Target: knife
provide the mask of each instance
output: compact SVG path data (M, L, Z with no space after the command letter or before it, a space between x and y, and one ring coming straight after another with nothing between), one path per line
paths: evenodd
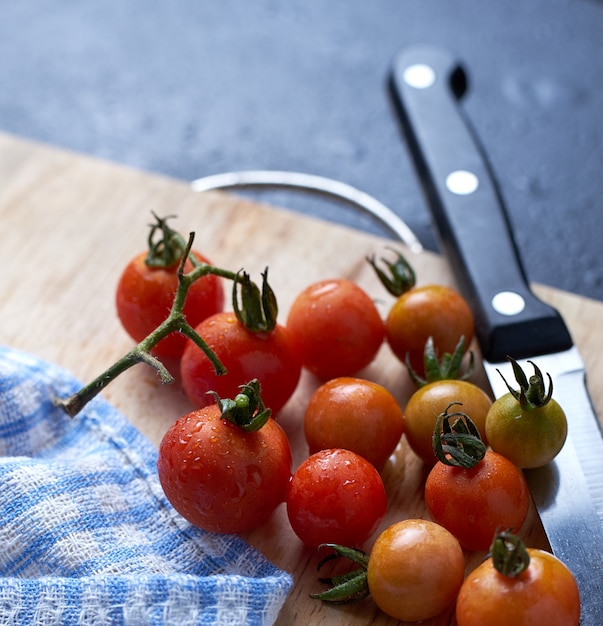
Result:
M515 381L507 355L513 357L531 373L530 359L553 378L553 396L563 407L568 418L568 437L560 454L546 467L524 472L553 553L567 565L577 579L582 603L581 625L586 626L603 626L603 437L587 391L584 365L560 314L532 294L513 236L510 222L494 175L485 153L460 104L467 89L467 74L453 53L434 47L416 47L401 51L393 61L390 86L397 113L445 254L461 291L469 303L475 316L476 334L486 373L495 398L505 394L508 390L498 371L510 382Z

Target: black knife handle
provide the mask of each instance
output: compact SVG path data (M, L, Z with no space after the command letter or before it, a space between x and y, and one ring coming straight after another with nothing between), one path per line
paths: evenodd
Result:
M442 247L462 292L474 312L477 338L484 358L492 362L503 362L508 354L518 359L564 350L573 346L570 334L558 312L537 298L531 291L519 256L499 190L485 154L459 106L459 101L466 89L467 76L458 62L450 53L436 48L424 47L404 51L395 58L391 79L391 87L398 114L433 217L438 229Z

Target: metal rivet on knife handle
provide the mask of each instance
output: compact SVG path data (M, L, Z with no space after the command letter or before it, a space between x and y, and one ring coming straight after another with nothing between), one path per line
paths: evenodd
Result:
M513 291L502 291L497 293L496 293L492 299L492 305L493 309L502 315L510 316L517 315L523 311L525 307L525 300L521 295Z
M479 183L479 179L474 173L466 170L455 170L446 177L445 184L450 192L460 195L468 195L473 193L478 189Z
M409 66L404 72L403 78L408 85L414 88L421 89L426 89L433 85L436 79L435 72L432 67L426 64L417 64Z

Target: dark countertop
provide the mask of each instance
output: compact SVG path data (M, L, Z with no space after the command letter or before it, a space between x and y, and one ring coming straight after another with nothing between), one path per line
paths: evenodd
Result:
M219 2L136 0L127 2L46 0L34 3L0 2L0 130L186 180L227 171L257 169L294 170L341 180L371 194L399 214L430 250L438 248L428 213L385 86L392 58L402 47L432 43L455 51L469 72L470 90L462 103L488 153L499 180L529 279L603 301L602 207L603 201L603 3L599 0L533 0L528 3L426 0L420 2L297 0L223 0ZM330 218L382 234L388 234L372 219L308 195L273 192L253 195L259 199Z

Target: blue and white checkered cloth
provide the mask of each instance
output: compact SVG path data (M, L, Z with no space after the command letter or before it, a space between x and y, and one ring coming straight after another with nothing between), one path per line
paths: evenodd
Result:
M81 384L65 371L22 352L0 347L0 624L47 625L120 625L273 624L291 588L292 579L237 536L206 533L186 523L167 502L156 476L156 448L103 398L95 399L74 419L53 405L52 398L70 396Z

